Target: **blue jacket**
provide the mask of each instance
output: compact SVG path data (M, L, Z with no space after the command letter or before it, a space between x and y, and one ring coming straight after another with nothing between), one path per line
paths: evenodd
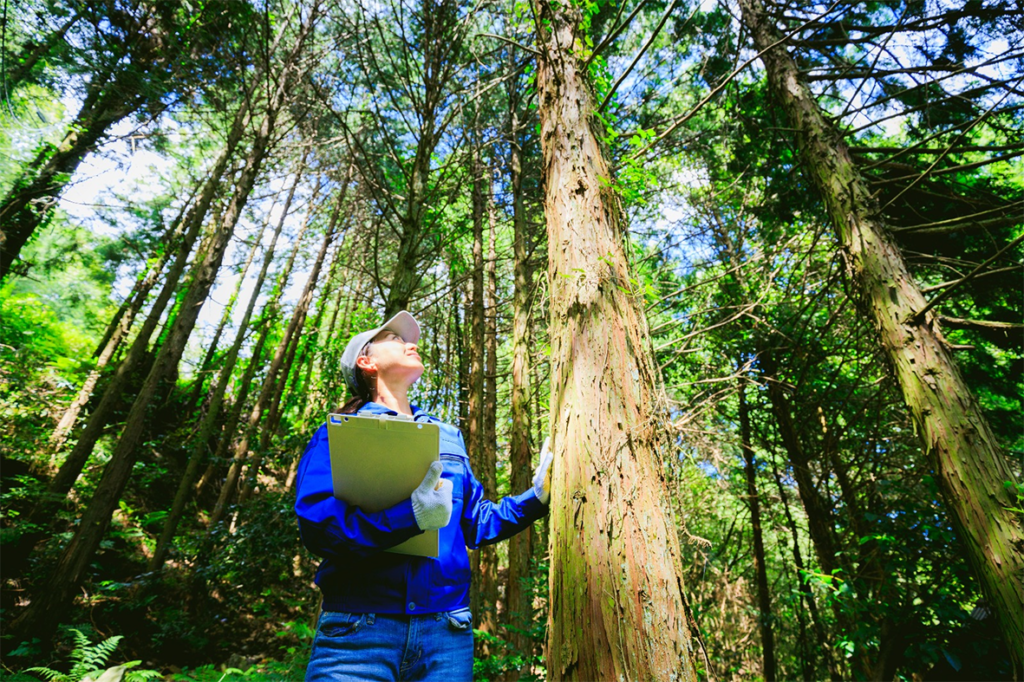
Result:
M442 476L453 483L453 505L451 522L439 532L439 554L438 558L409 556L381 551L420 534L409 498L382 512L367 513L334 497L326 425L318 428L303 455L298 469L296 511L302 543L322 560L315 579L323 594L323 610L362 613L431 613L455 610L469 606L470 565L467 551L511 537L548 512L533 490L494 503L483 498L482 484L472 475L462 433L456 428L414 407L414 419L440 425L440 456L444 469ZM359 410L360 414L398 414L372 401Z

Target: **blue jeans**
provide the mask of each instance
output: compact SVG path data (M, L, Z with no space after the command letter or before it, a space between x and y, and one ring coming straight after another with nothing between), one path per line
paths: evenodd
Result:
M388 614L359 614L325 611L321 614L306 673L306 682L321 682L341 680L412 681L471 682L473 675L473 643L472 618L468 608L454 611L420 615Z

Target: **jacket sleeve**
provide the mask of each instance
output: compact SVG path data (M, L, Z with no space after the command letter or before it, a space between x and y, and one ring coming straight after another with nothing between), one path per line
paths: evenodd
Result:
M416 523L411 504L411 500L407 499L382 512L368 513L356 506L350 505L334 497L326 425L322 425L313 436L300 461L297 477L297 497L295 505L301 539L305 547L322 558L330 558L345 554L365 556L390 548L422 532Z
M542 518L548 511L548 507L538 499L532 487L520 495L504 497L497 503L484 498L483 486L474 476L467 460L465 481L463 513L461 524L466 544L470 549L502 541L525 529L536 520Z

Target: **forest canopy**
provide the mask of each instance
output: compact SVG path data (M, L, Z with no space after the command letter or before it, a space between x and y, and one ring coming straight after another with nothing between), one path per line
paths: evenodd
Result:
M475 474L492 500L528 489L546 437L555 452L549 516L512 540L472 551L475 679L997 680L1024 676L1024 9L1006 0L792 3L773 0L297 0L7 0L2 21L0 104L0 614L1 679L76 679L129 661L128 680L302 679L320 608L315 557L301 545L293 509L297 468L312 433L350 397L339 363L349 338L406 309L419 319L424 373L410 397L424 410L461 428Z

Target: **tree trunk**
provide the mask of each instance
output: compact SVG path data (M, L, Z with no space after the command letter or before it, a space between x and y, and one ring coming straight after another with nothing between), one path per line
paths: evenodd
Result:
M768 396L782 441L788 455L794 478L807 517L808 529L820 568L825 575L852 579L852 567L848 562L841 560L840 547L834 532L835 525L834 512L830 499L820 493L815 485L810 466L811 460L805 451L792 415L792 409L780 382L775 359L771 351L764 351L759 356L766 380ZM862 650L850 658L854 676L860 679L871 679L872 657ZM850 634L856 628L839 600L832 600L833 612L840 632Z
M273 119L268 115L251 154L237 192L202 262L198 264L182 306L130 411L120 437L93 496L82 517L79 529L61 556L45 591L36 596L26 610L10 627L17 632L51 634L80 585L109 524L112 512L117 506L137 458L139 444L145 433L145 422L148 409L160 383L174 371L202 306L206 299L218 271L238 217L252 187L258 170L265 154Z
M220 523L234 494L245 463L250 434L248 425L243 431L243 440L234 450L225 480L211 514L208 524L208 533L212 533ZM266 324L267 332L276 321L279 310L281 296L286 288L304 237L311 221L311 210L308 210L286 263L265 306L261 322ZM258 411L257 422L260 418L275 384L270 371L276 375L273 361L261 386L261 391L256 403L251 410L246 423L251 423L254 414ZM236 422L230 430L226 428L214 459L218 461L225 457L233 439ZM288 337L284 337L280 342L274 356L282 355L287 348ZM281 365L282 359L277 359L277 367ZM241 452L243 444L246 452Z
M759 616L758 620L763 652L763 673L765 682L774 682L777 678L773 626L760 513L760 505L756 482L756 464L752 445L749 407L745 397L745 383L741 378L738 389L739 416L743 454L745 465L747 488L747 501L750 511L754 550L754 565L757 587Z
M310 424L315 409L323 415L328 408L323 403L324 376L315 388L311 385L312 374L318 358L323 358L320 329L329 303L329 297L336 290L335 303L325 342L329 342L332 336L343 289L336 280L342 255L340 244L335 250L325 285L322 290L313 324L306 332L301 355L297 364L296 379L293 383L289 394L298 397L299 429L304 431L322 422L322 418L318 418ZM298 466L301 456L301 450L292 454L284 485L286 491L292 491L296 479Z
M222 428L213 457L207 469L196 486L195 494L198 498L205 487L210 481L214 473L226 462L231 445L257 371L262 365L263 350L270 333L275 317L261 317L256 326L261 328L260 334L239 386L239 392L232 404L232 408ZM229 486L226 480L218 494L218 499L215 505L226 505L231 495L231 490L237 482L237 472ZM228 477L230 478L231 468L229 464ZM208 528L214 527L207 521Z
M838 548L833 532L834 525L832 507L816 488L810 469L810 459L805 452L792 417L791 408L780 383L774 358L769 352L762 352L760 358L767 386L767 391L781 438L791 464L798 491L808 519L808 528L820 567L825 575L833 575L840 566L837 557Z
M808 170L831 215L850 279L858 289L862 309L870 318L895 375L923 446L936 472L951 518L981 585L997 617L1018 676L1024 664L1024 530L1012 510L1018 504L1006 484L1015 479L989 425L962 376L933 314L918 315L927 302L880 217L880 211L840 135L827 121L784 47L768 48L782 39L759 0L740 0L743 17L762 56L772 91L787 115Z
M244 107L237 112L225 146L212 169L197 203L188 213L186 219L186 233L178 249L174 262L168 271L164 285L126 357L121 363L96 408L91 415L71 452L48 487L48 496L55 502L59 502L72 488L108 421L110 413L121 398L122 387L147 352L149 341L158 324L163 311L179 284L193 246L198 236L207 212L219 189L221 179L249 121L248 109ZM48 506L44 515L49 516L53 506Z
M109 325L103 339L97 348L95 365L83 384L75 398L65 411L49 439L48 445L51 451L51 464L63 445L75 424L82 409L90 398L103 370L114 356L131 327L146 298L162 272L171 254L175 251L174 247L180 234L180 228L184 225L183 218L192 198L182 208L182 212L163 236L162 242L165 246L162 253L145 273L138 278L132 290L122 304Z
M453 57L452 51L455 39L450 30L460 22L460 4L447 0L423 2L421 8L423 63L418 66L423 81L414 85L421 94L416 98L418 105L415 115L419 122L415 154L410 168L406 189L401 215L397 217L401 229L395 264L385 302L384 319L388 319L401 310L408 308L412 295L418 287L426 269L422 266L428 238L425 216L429 209L431 166L440 137L438 131L438 112L444 101L445 78L451 75L443 61Z
M474 140L474 149L471 160L473 239L472 254L473 260L471 298L469 309L470 338L469 349L470 364L468 406L468 426L467 441L471 468L479 479L486 470L485 403L485 374L486 370L484 273L483 238L484 201L482 186L483 179L478 147ZM488 601L491 585L489 578L481 575L484 568L483 547L471 553L471 574L480 577L471 584L471 610L477 617L482 629L493 634L493 602Z
M806 575L806 571L799 545L799 534L797 526L789 507L789 497L777 468L772 461L773 475L775 480L789 528L793 538L793 556L798 578L798 584L802 599L807 606L817 638L818 644L821 649L832 680L842 680L843 676L834 660L830 643L820 616L812 589ZM810 660L809 664L813 670L814 662ZM806 679L812 679L814 675L808 675Z
M466 279L463 287L453 287L452 292L455 306L462 308L462 316L455 315L455 326L456 354L458 365L458 403L460 428L468 448L472 446L474 430L469 410L470 403L473 399L473 344L472 277ZM475 556L471 554L471 563Z
M138 79L129 77L123 69L109 86L100 86L87 96L76 118L59 144L45 146L16 181L0 206L0 281L6 276L23 248L38 226L46 221L57 203L59 195L70 180L80 162L112 125L135 111L144 101L138 95Z
M296 378L293 382L290 395L299 396L300 429L319 424L321 420L317 419L313 425L308 424L314 409L330 409L323 405L325 377L321 374L321 379L314 388L311 382L314 366L319 363L323 367L324 350L320 344L328 345L333 337L339 308L341 305L344 289L337 280L343 258L343 244L339 243L333 254L325 285L322 289L313 323L304 335L302 352L298 364L302 372L296 372ZM290 467L285 489L291 489L297 470L298 456ZM324 316L329 306L333 309L326 336L320 334ZM334 306L330 306L332 294ZM346 183L350 182L351 170Z
M497 405L497 324L495 232L496 227L489 183L484 183L483 167L481 163L481 200L486 208L489 220L488 254L484 264L486 279L484 286L485 297L483 310L484 328L484 373L482 427L482 447L478 454L474 472L482 484L487 499L498 500L496 461L497 450L496 429ZM499 562L496 545L490 545L479 548L480 563L478 584L481 598L481 610L477 616L478 629L493 634L498 633L498 576Z
M530 313L530 293L533 288L528 246L528 223L523 201L521 156L517 138L518 120L513 108L511 115L510 176L512 193L514 240L514 276L511 384L510 476L511 492L516 495L532 486L531 426L530 345L531 340ZM532 553L533 531L532 526L509 539L509 567L506 594L507 621L519 630L526 630L532 622L532 595L524 583L529 576ZM513 632L511 638L516 650L528 655L529 638L520 632Z
M535 0L534 7L540 24L537 82L549 251L550 329L552 363L550 413L553 462L550 528L550 609L546 658L549 679L660 679L697 680L695 650L687 620L678 538L661 473L657 401L659 383L640 293L633 291L625 247L625 228L618 199L608 182L613 176L603 156L593 93L577 46L580 11L574 4Z
M264 382L264 388L250 416L248 430L235 454L235 460L244 460L247 453L249 437L257 429L262 412L278 386L283 390L294 359L295 349L302 331L306 317L327 252L335 237L347 190L347 181L341 189L318 253L299 299L273 359ZM239 500L242 504L249 499L256 485L258 473L275 429L278 409L273 408L266 423L261 431L258 446L240 490ZM280 395L273 402L279 405Z
M354 316L359 307L365 280L360 278L355 280L354 287L350 282L348 290L350 299L345 307L345 315L340 321L338 333L334 333L335 318L332 314L331 332L328 336L327 349L321 362L321 371L324 378L325 409L332 409L341 403L345 389L337 363L352 332L351 325ZM337 303L334 313L337 313L342 300L342 291L339 286Z
M284 102L296 56L317 15L313 11L303 27L272 97L231 200L201 262L196 265L185 300L130 411L120 437L93 496L83 515L77 532L61 556L45 590L40 592L26 609L10 626L13 632L52 634L82 581L109 524L113 510L117 507L138 455L138 445L145 434L145 419L158 385L175 370L196 320L213 284L227 246L267 153L278 113Z
M261 243L267 224L264 220L250 248L246 260L238 274L238 282L223 309L222 314L211 340L205 343L207 350L196 371L192 390L185 403L185 410L190 411L201 404L201 397L206 381L206 375L212 372L213 359L219 346L221 336L229 323L249 269L254 259Z
M264 257L263 263L245 312L239 326L232 344L226 355L207 409L194 440L186 470L181 480L150 564L150 571L159 571L166 560L168 552L201 466L206 462L210 439L213 435L230 379L235 367L241 347L247 335L252 314L274 257L276 244L282 230L299 177L298 173ZM258 360L266 334L262 334L254 352L252 364L258 365ZM251 374L248 366L246 371L251 381ZM248 384L243 380L243 386Z

